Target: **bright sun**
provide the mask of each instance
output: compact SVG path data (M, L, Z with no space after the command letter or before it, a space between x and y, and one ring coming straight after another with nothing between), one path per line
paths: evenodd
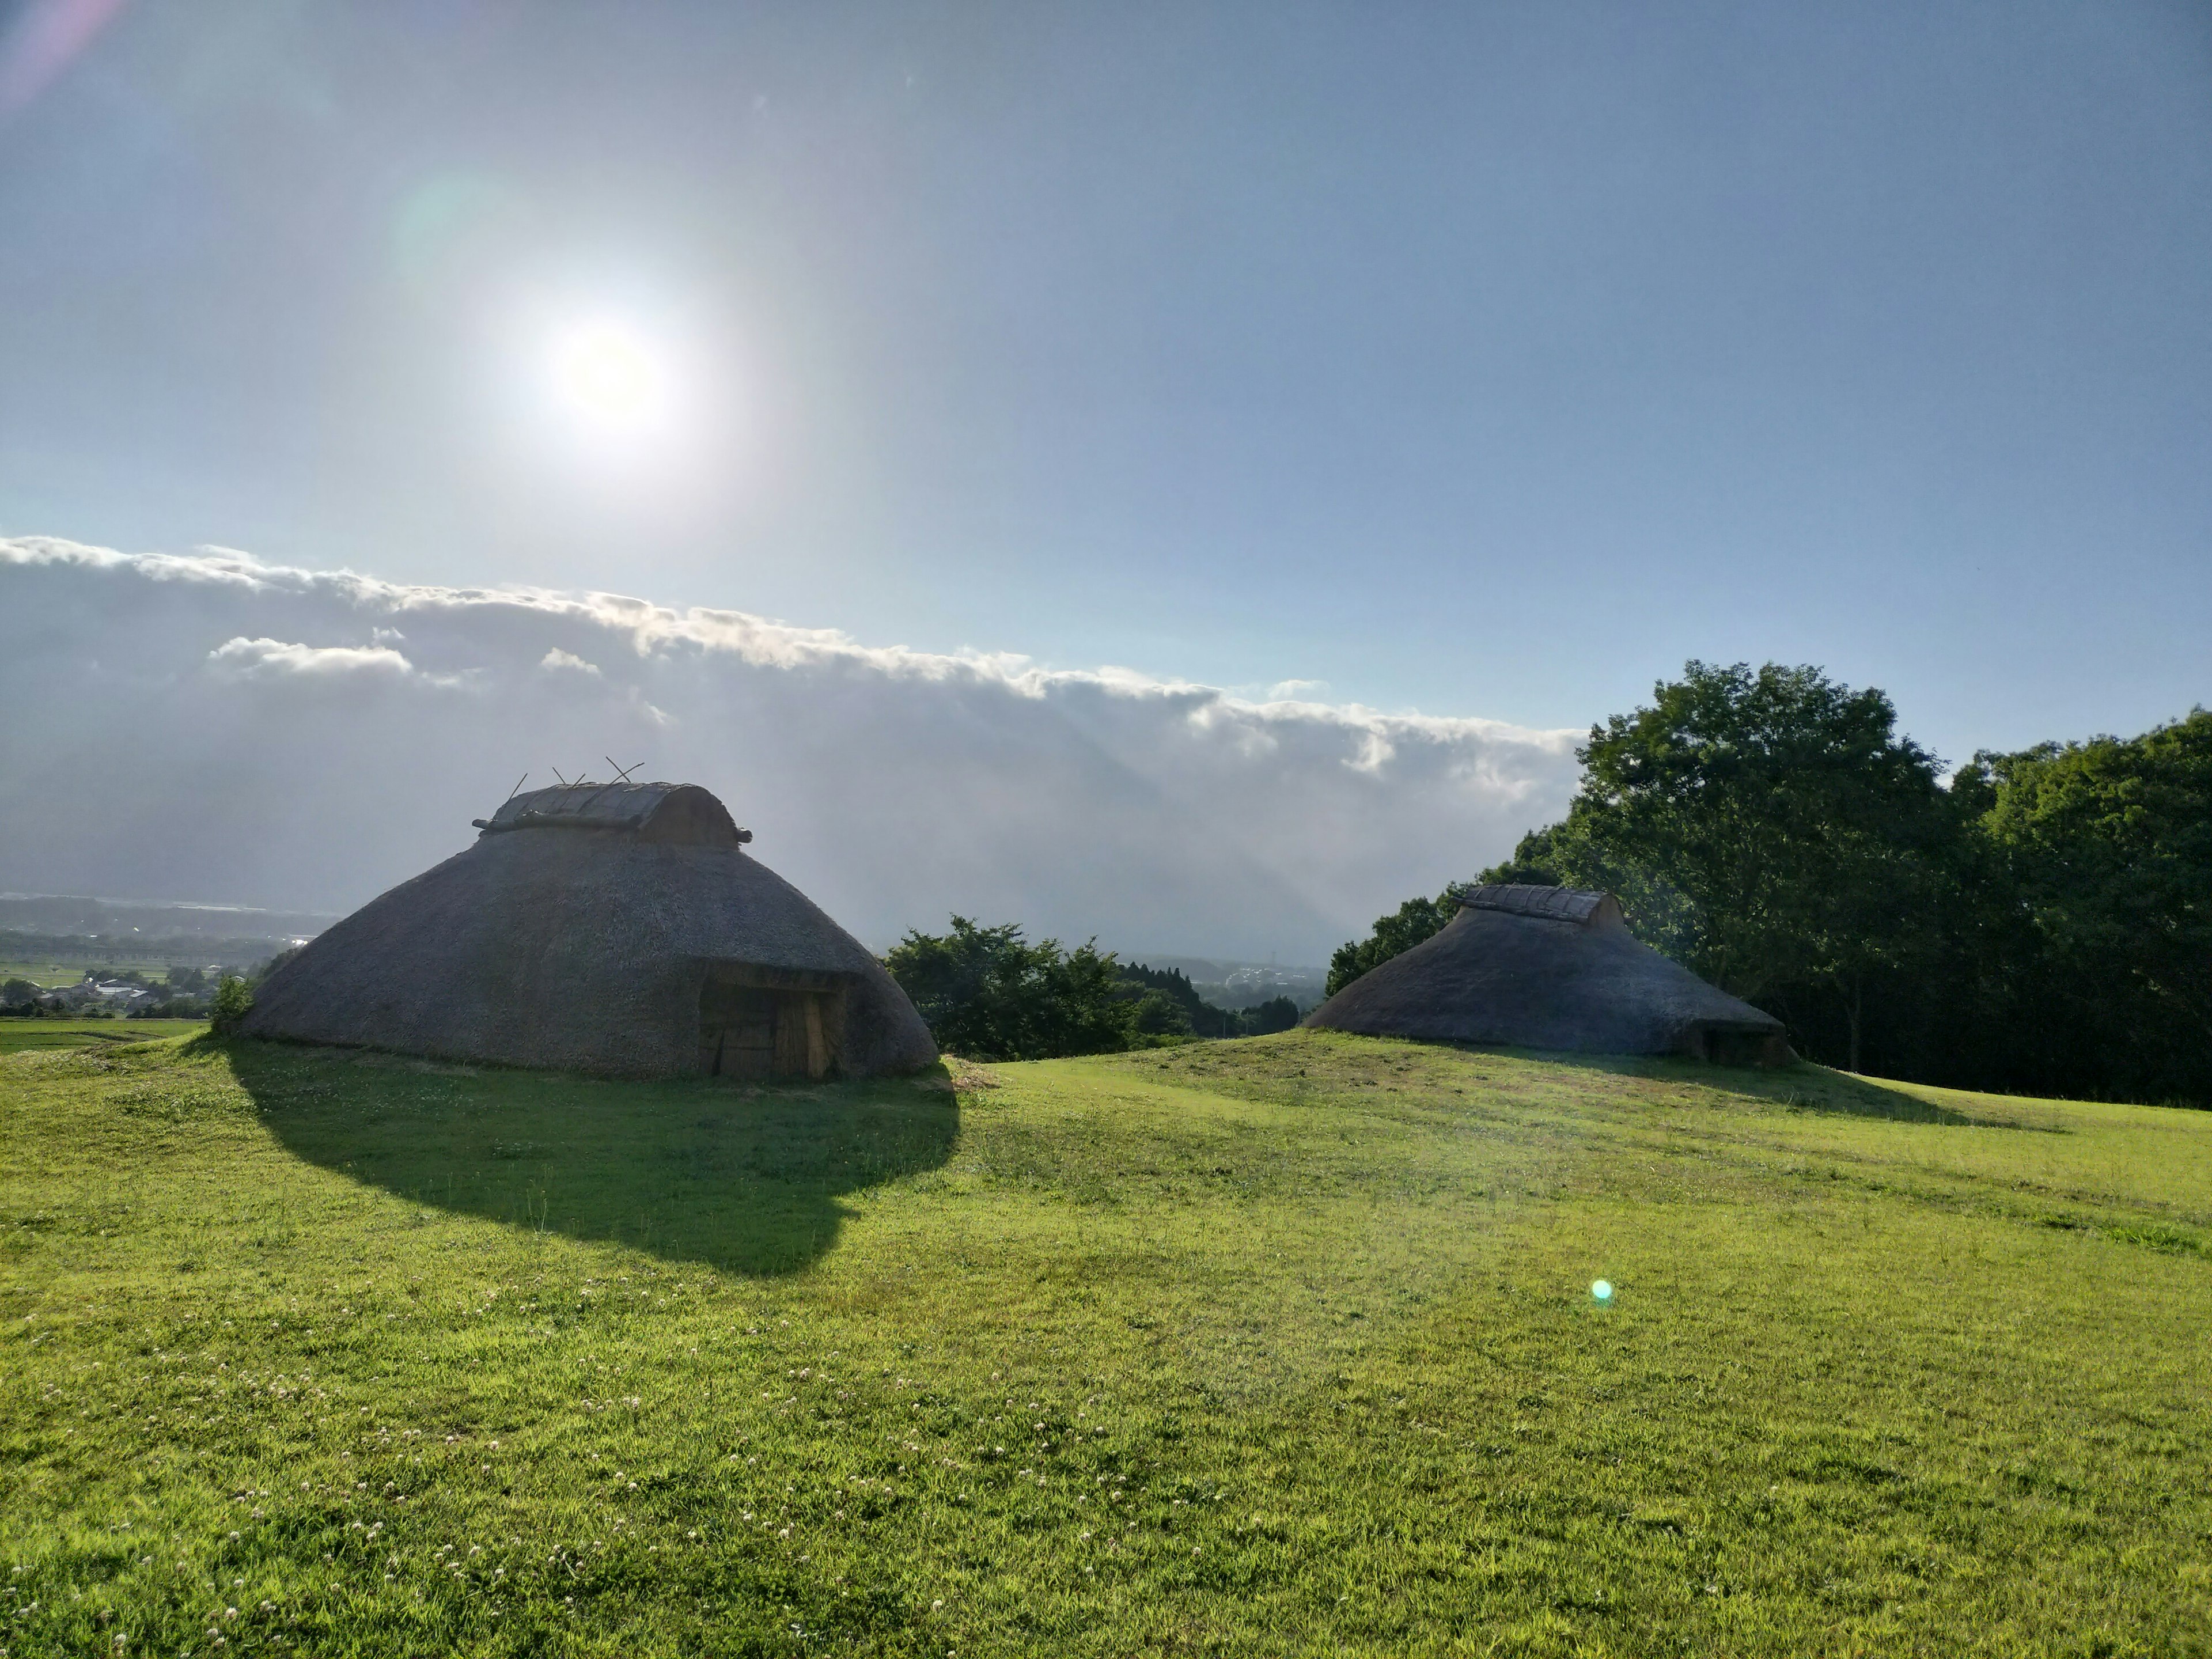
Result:
M672 387L666 365L658 343L624 320L603 318L578 322L562 332L555 341L551 362L553 389L571 415L607 435L639 435L660 424L667 415Z

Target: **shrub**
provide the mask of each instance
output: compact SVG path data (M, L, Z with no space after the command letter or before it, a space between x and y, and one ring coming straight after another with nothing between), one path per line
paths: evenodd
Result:
M245 981L237 976L225 975L218 984L210 1011L210 1028L216 1035L228 1036L237 1032L254 1004L252 996Z
M915 1003L941 1049L979 1060L1023 1060L1119 1051L1131 1047L1133 1005L1115 957L1088 943L1070 952L1051 939L1029 945L1017 924L982 927L956 915L947 935L932 936L912 931L885 957L885 965Z

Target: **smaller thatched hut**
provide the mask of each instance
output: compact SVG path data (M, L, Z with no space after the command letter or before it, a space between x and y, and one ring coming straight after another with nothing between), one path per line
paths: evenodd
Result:
M1635 939L1610 894L1558 887L1493 885L1466 890L1455 919L1432 938L1382 963L1337 993L1307 1018L1306 1024L1360 1033L1436 1041L1621 1054L1680 1054L1732 1063L1784 1063L1792 1058L1781 1021L1711 985Z
M707 1075L811 1079L912 1071L937 1058L929 1032L905 994L872 955L803 895L742 849L750 838L713 794L695 786L658 783L551 787L509 799L466 850L377 898L311 942L258 989L246 1033L463 1060L636 1076Z

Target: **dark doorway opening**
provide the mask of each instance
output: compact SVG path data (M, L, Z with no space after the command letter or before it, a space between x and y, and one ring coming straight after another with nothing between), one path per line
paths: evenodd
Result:
M699 1071L704 1075L751 1079L823 1079L837 1074L842 1054L848 975L720 964L706 970L700 995Z
M1784 1036L1768 1031L1699 1026L1689 1031L1682 1049L1694 1058L1723 1065L1741 1066L1787 1065L1794 1057Z

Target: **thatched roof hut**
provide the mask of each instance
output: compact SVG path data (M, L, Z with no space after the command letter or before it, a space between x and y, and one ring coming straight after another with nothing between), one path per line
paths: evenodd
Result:
M1381 964L1337 993L1307 1018L1308 1025L1425 1040L1623 1054L1681 1054L1735 1063L1782 1063L1791 1058L1781 1021L1711 985L1633 938L1610 894L1558 887L1493 885L1465 890L1455 919L1432 938Z
M749 839L714 795L693 785L623 784L545 788L508 799L466 850L383 895L315 939L258 989L246 1033L449 1058L632 1076L708 1075L811 1078L915 1070L937 1057L929 1032L903 992L869 952L794 888L741 849Z

